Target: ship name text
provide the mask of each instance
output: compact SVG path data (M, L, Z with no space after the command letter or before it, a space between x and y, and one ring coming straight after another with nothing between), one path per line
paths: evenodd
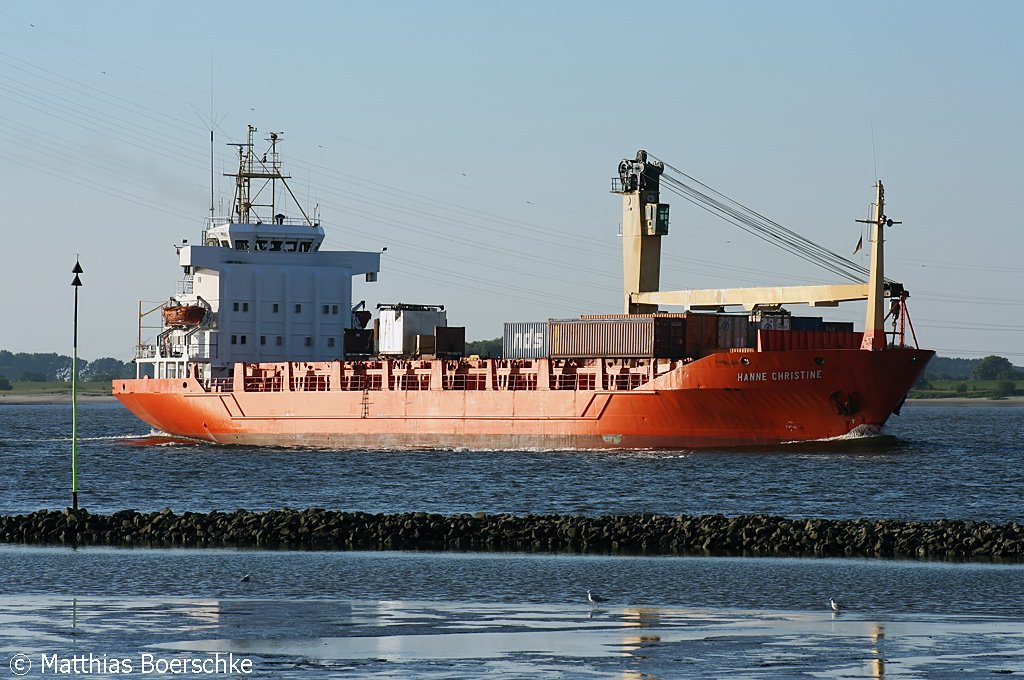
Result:
M813 380L822 379L823 370L801 370L803 371L743 372L737 373L737 382L772 381Z

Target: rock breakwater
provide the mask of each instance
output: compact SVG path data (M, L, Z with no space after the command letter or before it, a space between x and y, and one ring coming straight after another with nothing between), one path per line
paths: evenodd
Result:
M24 515L0 516L0 540L4 543L91 546L175 547L230 547L263 549L497 551L667 555L831 556L1019 561L1024 558L1024 525L1017 523L999 525L959 520L915 521L882 520L796 519L765 515L727 517L720 515L688 516L644 515L596 516L484 514L445 515L422 513L373 514L322 509L180 513L168 509L148 513L125 509L105 516L81 510L43 510Z

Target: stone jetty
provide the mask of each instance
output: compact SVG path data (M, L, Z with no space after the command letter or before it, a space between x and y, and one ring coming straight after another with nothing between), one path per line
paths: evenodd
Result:
M306 550L398 550L551 552L638 555L692 555L858 557L1017 561L1024 559L1024 524L994 524L959 520L911 521L864 519L793 519L769 515L721 516L671 516L654 514L593 516L489 514L484 513L449 515L421 513L373 514L322 509L176 513L169 509L153 512L123 510L106 515L70 510L43 510L24 515L0 516L0 542L16 544L151 547L216 547Z

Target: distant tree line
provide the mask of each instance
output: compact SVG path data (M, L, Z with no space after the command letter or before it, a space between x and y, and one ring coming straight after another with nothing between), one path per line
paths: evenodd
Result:
M503 342L501 337L495 339L471 341L466 342L465 351L466 355L477 355L484 358L501 358L503 349Z
M5 380L0 382L0 390L5 389L4 384L9 385L11 381L34 382L67 382L71 381L72 357L53 353L13 353L6 350L0 350L0 376ZM114 358L105 357L92 361L88 361L80 358L77 363L79 380L98 381L135 377L135 363L122 361Z
M927 379L940 380L965 380L969 379L988 380L1011 380L1024 379L1024 369L1012 365L1007 358L992 355L979 359L967 359L936 356L929 362L924 375Z

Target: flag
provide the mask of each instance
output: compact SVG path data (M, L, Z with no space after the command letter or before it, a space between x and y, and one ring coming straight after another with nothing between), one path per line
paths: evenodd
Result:
M857 244L853 252L854 256L855 255L862 249L863 245L863 237L862 235L859 239Z

